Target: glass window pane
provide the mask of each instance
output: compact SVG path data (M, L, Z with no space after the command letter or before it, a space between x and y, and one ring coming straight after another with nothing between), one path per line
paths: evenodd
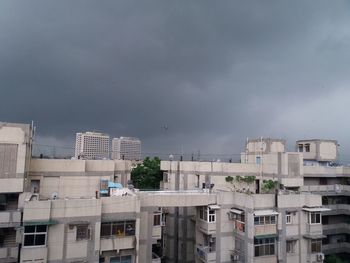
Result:
M36 228L36 232L47 232L47 225L37 225Z
M112 235L111 230L111 223L102 223L101 226L101 236L110 236Z
M35 231L35 226L25 226L25 233L34 233Z
M135 223L133 222L127 222L126 225L125 233L128 237L129 236L135 235Z
M24 246L34 246L34 235L32 234L30 235L25 235L24 238Z
M124 230L124 222L120 223L114 223L113 226L113 234L117 236L123 236L125 235Z
M35 237L35 245L39 246L40 245L45 245L46 238L46 234L36 234Z

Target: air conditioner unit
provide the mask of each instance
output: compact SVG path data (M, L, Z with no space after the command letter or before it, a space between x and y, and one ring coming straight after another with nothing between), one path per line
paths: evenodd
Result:
M164 225L165 227L165 222L163 220L161 223L162 228Z
M324 254L322 253L318 253L316 256L317 261L323 261L325 258Z
M235 262L239 260L239 255L235 254L231 254L231 261Z

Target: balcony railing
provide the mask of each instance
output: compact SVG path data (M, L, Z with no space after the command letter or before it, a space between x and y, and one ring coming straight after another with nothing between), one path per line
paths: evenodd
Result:
M216 262L216 252L211 250L213 249L212 248L208 246L197 246L196 249L197 255L199 259L203 262Z
M245 223L238 220L235 220L234 223L234 229L236 232L240 232L244 233L245 231Z
M305 185L300 187L300 191L305 192L327 192L331 193L350 192L350 186L348 185L344 185L336 184L334 185Z
M277 231L276 224L269 224L267 225L255 225L255 234L256 236L265 235L273 235L277 233Z
M13 227L20 226L21 218L21 212L19 211L0 211L0 227Z
M101 246L101 251L119 250L124 249L131 249L135 248L135 236L129 236L119 237L112 236L108 237L101 237L100 248Z
M16 260L18 256L18 246L13 246L9 247L0 247L0 262L6 262L6 259Z

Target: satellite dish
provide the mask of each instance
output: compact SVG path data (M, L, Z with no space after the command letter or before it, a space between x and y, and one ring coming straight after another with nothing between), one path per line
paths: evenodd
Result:
M58 199L58 193L57 192L53 192L51 195L51 199L54 200Z

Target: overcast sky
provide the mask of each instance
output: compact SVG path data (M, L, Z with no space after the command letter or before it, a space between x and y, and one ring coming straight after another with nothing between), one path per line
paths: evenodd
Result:
M341 156L350 163L350 124L348 114L350 99L350 6L348 1L121 1L4 1L0 1L0 86L1 92L0 121L25 122L35 121L37 128L37 143L72 147L76 132L92 130L109 133L111 137L134 136L142 138L144 152L173 153L177 152L226 153L240 153L247 137L274 137L287 139L290 151L296 139L317 138L337 139L341 146Z

